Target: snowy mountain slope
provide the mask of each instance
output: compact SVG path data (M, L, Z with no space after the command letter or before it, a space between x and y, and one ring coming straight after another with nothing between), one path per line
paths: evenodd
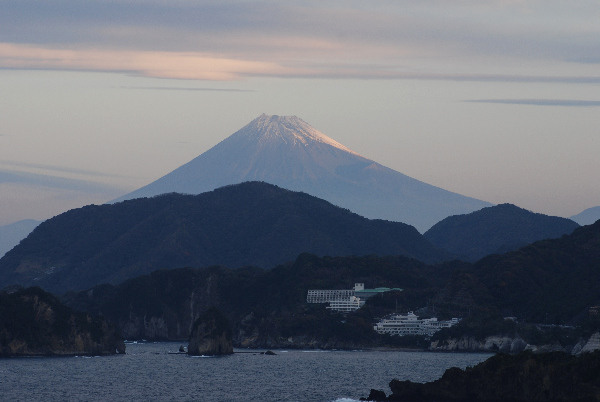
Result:
M157 180L112 202L173 192L198 194L226 185L255 180L268 182L292 190L306 192L366 217L398 221L412 225L422 232L447 216L467 213L492 205L486 202L456 194L414 179L365 158L323 134L295 116L270 116L263 114L229 137L191 161Z

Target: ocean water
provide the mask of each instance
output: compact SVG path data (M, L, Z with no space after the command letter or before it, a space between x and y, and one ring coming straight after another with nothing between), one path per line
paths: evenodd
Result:
M201 401L268 401L349 402L368 395L371 387L389 392L388 382L394 378L419 382L431 381L440 377L447 368L472 366L488 358L490 354L483 354L371 351L322 351L274 350L276 356L260 355L261 351L237 350L235 355L220 357L193 357L167 353L177 351L180 343L139 343L127 345L127 354L102 357L17 358L0 359L0 400L5 401Z

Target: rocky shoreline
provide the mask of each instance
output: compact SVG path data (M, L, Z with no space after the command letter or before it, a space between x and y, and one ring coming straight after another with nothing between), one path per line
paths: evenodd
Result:
M93 356L117 354L125 354L125 345L114 326L99 317L94 317L84 313L76 312L61 304L56 297L38 288L21 289L11 294L0 293L0 357L37 356Z
M519 401L560 402L583 402L600 401L600 351L574 356L563 352L537 353L525 351L514 355L506 354L498 354L475 366L463 370L456 368L449 368L439 380L423 384L406 381L392 380L389 385L392 392L389 396L380 390L371 390L370 395L360 400L374 401L435 402L515 402Z
M495 352L515 354L525 351L531 351L537 353L562 352L574 355L579 355L586 352L591 352L596 350L600 350L600 332L595 332L588 340L580 339L573 345L562 345L558 343L537 345L527 343L518 335L514 337L500 336L489 336L481 340L471 337L453 338L442 341L436 341L432 342L429 350L439 352Z

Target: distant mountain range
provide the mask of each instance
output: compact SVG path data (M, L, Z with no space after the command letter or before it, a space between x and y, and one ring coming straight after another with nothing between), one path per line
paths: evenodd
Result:
M7 225L0 227L0 258L27 236L30 232L42 222L40 221L28 219L27 220L23 220Z
M402 222L412 225L422 232L447 216L467 213L492 205L486 202L456 194L419 181L381 165L360 155L321 133L295 116L269 116L263 114L229 137L191 161L152 183L117 199L113 202L174 192L189 194L199 194L226 185L256 180L271 183L290 190L306 192L366 217Z
M469 214L447 217L430 228L424 235L432 244L449 252L466 258L466 260L474 262L490 254L500 254L514 250L536 241L551 238L557 238L565 234L571 234L579 225L572 220L531 212L511 204L501 204L476 211Z
M402 223L368 219L304 193L290 191L263 182L245 182L198 195L169 194L99 206L92 205L66 212L42 223L24 240L0 259L0 288L15 284L26 286L37 285L53 292L83 289L102 283L115 283L162 268L197 267L213 265L224 265L232 268L250 265L268 268L295 259L302 251L320 255L403 255L429 262L438 262L453 256L434 247L413 227Z
M600 206L589 208L578 214L570 217L570 219L576 222L581 225L589 225L594 223L600 219Z

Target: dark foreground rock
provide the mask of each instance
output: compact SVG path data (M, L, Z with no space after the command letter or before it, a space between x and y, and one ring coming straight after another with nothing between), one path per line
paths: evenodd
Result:
M194 322L191 334L187 353L190 355L203 355L207 356L233 354L232 332L227 319L217 308L211 307Z
M372 390L367 400L417 402L471 402L484 401L488 402L547 401L557 402L562 401L600 401L600 351L576 357L560 352L537 354L530 352L523 352L516 355L498 354L472 368L463 369L449 368L439 380L423 384L406 381L392 380L389 385L393 393L386 398L384 392Z
M10 294L0 292L0 356L5 357L13 356L70 355L105 355L119 353L125 353L125 345L113 326L101 318L82 313L76 312L60 303L56 297L36 287L20 290Z

